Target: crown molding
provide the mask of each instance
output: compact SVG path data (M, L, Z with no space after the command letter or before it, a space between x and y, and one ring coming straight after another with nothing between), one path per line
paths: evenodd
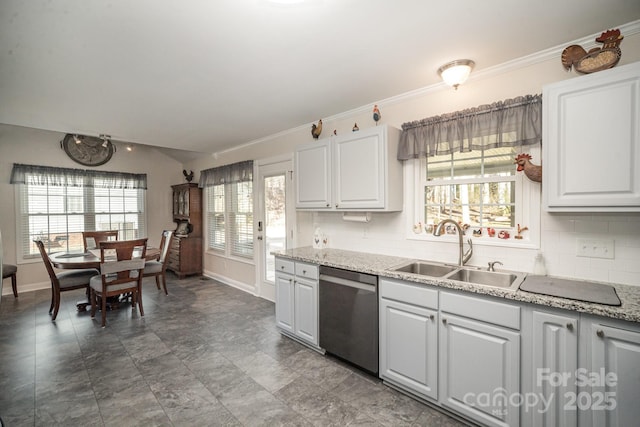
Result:
M472 73L467 82L495 76L543 62L559 58L562 52L568 45L577 44L582 46L587 50L598 45L594 40L603 32L599 32L525 56L518 58ZM322 119L327 122L344 119L370 111L374 104L382 107L409 101L414 98L421 97L427 94L451 88L443 82L434 84L388 98L330 116ZM264 142L310 128L311 123L303 125L267 136L224 150L212 154L216 155L230 152ZM640 33L640 19L613 28L618 28L625 37Z

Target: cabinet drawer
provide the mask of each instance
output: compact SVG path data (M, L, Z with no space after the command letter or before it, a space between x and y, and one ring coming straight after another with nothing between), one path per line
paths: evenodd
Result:
M428 288L423 285L414 284L402 281L387 279L381 279L379 285L379 297L398 301L417 306L435 309L438 308L438 290Z
M447 312L474 319L518 330L520 330L520 307L515 305L484 299L478 296L469 296L456 294L445 292L440 292L440 309Z
M313 280L317 280L319 276L318 273L318 266L313 264L297 262L295 264L295 274L296 276L308 278Z
M282 259L280 258L276 258L275 264L275 271L278 272L283 272L291 274L295 274L295 265L294 261Z

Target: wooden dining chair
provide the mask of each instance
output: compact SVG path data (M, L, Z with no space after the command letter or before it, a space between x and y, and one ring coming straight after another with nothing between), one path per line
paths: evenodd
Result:
M104 241L99 243L100 251L100 274L91 278L90 283L91 318L94 319L99 297L101 304L102 317L101 326L106 327L106 316L107 298L124 294L131 294L132 312L138 306L140 315L144 316L142 301L142 283L146 252L147 238L133 240L117 241Z
M99 276L99 271L95 269L75 269L57 273L54 270L42 240L36 240L35 242L38 248L50 278L52 290L52 297L49 312L52 316L52 321L56 320L60 305L60 296L61 292L84 288L89 296L89 285L91 278Z
M169 256L169 251L171 244L171 239L173 234L173 230L164 230L162 234L160 245L160 255L158 260L153 260L145 262L144 277L155 277L157 288L160 289L160 279L162 279L162 284L165 295L168 295L166 283L166 268Z
M84 247L84 251L86 252L90 249L98 249L100 242L118 240L118 230L110 230L108 231L83 231L82 236Z

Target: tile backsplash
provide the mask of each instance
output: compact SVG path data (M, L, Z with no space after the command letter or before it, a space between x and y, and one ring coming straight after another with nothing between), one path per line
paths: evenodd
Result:
M640 286L640 213L616 214L549 214L541 212L541 250L544 257L547 273L554 276L635 285ZM405 216L401 213L374 214L371 223L345 223L337 213L316 213L299 215L299 220L313 222L314 227L320 227L329 239L329 247L453 263L457 261L457 244L419 241L407 238ZM500 260L504 268L532 273L537 250L474 245L474 254L469 264L484 267L491 261ZM613 259L594 258L578 256L578 241L586 240L606 240L614 242ZM311 245L311 237L307 241L300 241L299 246Z

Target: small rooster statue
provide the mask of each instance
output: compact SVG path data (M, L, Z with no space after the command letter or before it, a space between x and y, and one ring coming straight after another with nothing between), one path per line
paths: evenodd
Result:
M314 139L318 139L322 131L322 121L321 118L316 126L316 124L312 124L311 133Z
M525 174L531 181L540 182L542 181L542 166L531 164L530 161L533 158L528 154L522 153L517 156L514 163L518 165L517 167L517 171L524 171Z
M193 179L194 175L193 171L190 171L188 174L187 171L183 169L183 175L184 175L187 182L191 182Z
M596 38L596 42L604 44L601 48L593 48L587 52L585 49L578 45L571 45L564 49L561 56L562 63L565 69L570 70L572 66L578 73L590 73L606 69L611 68L617 64L621 56L621 50L619 46L623 38L618 29L603 32L600 37Z
M381 119L381 114L379 109L377 105L374 105L373 112L373 118L377 126L378 121Z

